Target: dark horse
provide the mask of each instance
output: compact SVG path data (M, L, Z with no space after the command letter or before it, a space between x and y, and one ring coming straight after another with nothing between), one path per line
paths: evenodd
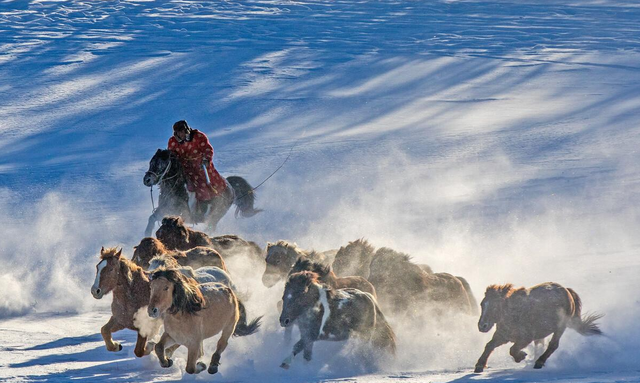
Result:
M303 352L304 359L308 361L312 359L313 343L318 340L344 341L354 336L370 342L375 348L394 354L396 348L395 335L377 304L376 299L370 294L353 288L341 289L334 289L319 282L317 273L307 271L303 271L289 276L283 296L283 309L280 318L281 326L288 327L295 323L300 330L301 338L293 347L293 351L282 363L280 367L288 369L294 358L298 353Z
M186 186L186 179L179 161L171 151L158 149L150 161L149 169L145 174L143 180L144 185L149 187L158 184L160 188L160 193L158 206L149 218L145 233L146 238L151 236L155 223L161 220L166 215L178 215L183 217L187 222L198 223L193 221L188 202L189 198ZM208 210L204 217L204 221L210 231L214 231L217 224L233 204L237 205L235 216L250 217L262 211L254 208L255 197L253 189L247 181L241 177L235 176L226 177L227 187L223 193L208 202Z

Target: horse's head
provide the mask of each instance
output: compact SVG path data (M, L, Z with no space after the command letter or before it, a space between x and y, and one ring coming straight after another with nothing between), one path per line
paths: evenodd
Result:
M165 247L160 240L151 237L147 237L142 239L138 246L134 246L134 252L132 257L132 261L139 266L145 269L148 269L150 260L154 257L158 255L166 253L167 251Z
M479 331L485 333L491 330L494 324L499 321L503 314L505 301L514 288L510 283L505 285L492 285L488 287L485 293L485 296L480 305L482 310L478 325Z
M144 185L150 187L158 183L161 179L166 173L171 165L171 152L167 150L158 149L157 151L150 161L148 170L143 177L143 181Z
M121 261L122 249L111 248L105 249L104 246L101 250L100 261L96 266L96 275L94 283L91 288L91 292L94 298L100 299L106 294L110 292L116 287L120 273L125 273L126 278L131 280L130 270Z
M268 243L267 246L265 262L266 262L266 268L262 278L264 286L269 288L287 276L292 266L296 261L300 255L304 255L304 252L298 249L296 244L280 240L276 243Z
M288 327L301 315L308 309L316 305L320 297L318 289L313 287L318 286L318 274L308 271L295 273L290 276L285 286L283 297L283 303L282 312L280 318L280 323L282 327Z
M156 232L156 237L163 243L166 248L171 250L178 249L189 242L189 230L185 225L183 219L179 216L168 216L163 218L161 225Z
M332 265L334 272L339 276L353 276L358 275L367 278L369 275L369 266L374 253L374 248L365 239L359 239L350 243L346 246L341 247L338 251Z
M148 315L152 318L159 318L165 313L175 314L179 312L183 313L192 314L201 310L204 305L204 299L196 281L183 275L180 271L173 269L160 269L153 272L150 277L151 281L150 286L151 291L148 309Z

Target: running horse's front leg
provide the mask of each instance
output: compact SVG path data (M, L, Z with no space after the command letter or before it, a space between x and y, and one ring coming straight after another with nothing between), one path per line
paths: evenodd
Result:
M112 333L123 329L125 326L120 325L113 316L112 316L108 322L101 328L101 334L105 343L105 345L108 351L115 352L122 350L122 345L118 342L114 342L111 335Z

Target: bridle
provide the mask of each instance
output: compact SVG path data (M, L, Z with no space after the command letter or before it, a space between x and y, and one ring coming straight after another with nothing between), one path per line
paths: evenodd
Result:
M179 174L179 172L170 177L165 179L165 177L172 165L172 160L170 156L169 161L169 162L165 169L162 171L161 175L159 175L151 170L147 171L147 174L151 174L155 176L156 176L157 180L155 183L150 186L150 193L152 204L152 214L155 213L156 209L154 200L153 195L153 186L157 184L160 184L161 182L170 180L177 177ZM175 182L174 185L172 186L175 186Z

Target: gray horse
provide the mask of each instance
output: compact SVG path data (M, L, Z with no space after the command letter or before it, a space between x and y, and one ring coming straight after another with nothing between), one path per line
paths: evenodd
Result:
M149 218L145 232L145 236L150 237L156 223L169 214L182 216L185 221L193 223L192 216L188 202L189 198L186 186L186 178L178 159L168 150L158 149L150 162L149 169L145 174L143 180L144 185L150 187L154 185L159 185L160 191L158 206ZM204 220L209 231L213 232L221 218L226 214L232 204L236 205L235 216L251 217L263 210L254 208L255 196L253 189L249 183L241 177L235 176L226 177L227 187L223 193L209 201Z

